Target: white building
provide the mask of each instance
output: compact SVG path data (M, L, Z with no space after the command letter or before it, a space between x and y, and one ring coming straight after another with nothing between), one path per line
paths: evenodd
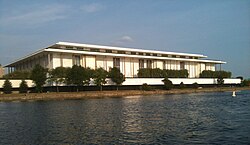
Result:
M76 43L62 42L58 42L58 43L40 50L24 57L11 63L6 65L9 71L10 72L16 70L30 70L37 64L50 69L58 67L71 67L74 65L80 65L84 67L89 67L95 69L101 67L108 71L111 67L119 67L122 73L127 77L137 77L138 70L141 68L152 68L169 69L178 70L187 69L189 74L189 78L194 78L199 77L199 74L204 70L210 70L215 71L216 67L215 68L216 64L222 64L227 63L222 61L204 59L208 56L206 56L199 54L182 53L159 51L128 48L86 44Z

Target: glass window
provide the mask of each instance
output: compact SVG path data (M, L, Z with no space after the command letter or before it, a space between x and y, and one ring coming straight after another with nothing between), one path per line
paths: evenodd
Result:
M106 50L106 53L112 53L112 50Z
M166 61L163 61L163 69L166 69Z
M136 55L136 52L131 52L132 55Z
M183 70L185 69L185 63L184 62L180 62L180 69Z
M147 60L147 68L152 68L152 60Z
M113 67L121 68L120 67L120 58L113 58Z
M73 58L73 65L78 65L79 67L80 63L80 55L74 55Z
M143 59L139 59L139 68L144 68L144 60Z

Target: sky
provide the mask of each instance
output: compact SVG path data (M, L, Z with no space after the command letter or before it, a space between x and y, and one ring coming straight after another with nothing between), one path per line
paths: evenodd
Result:
M165 51L195 53L206 55L210 59L226 61L227 64L222 65L222 69L233 73L233 77L242 76L245 78L250 78L250 0L125 0L41 0L0 0L0 64L5 65L13 61L39 49L44 48L60 41L117 46Z

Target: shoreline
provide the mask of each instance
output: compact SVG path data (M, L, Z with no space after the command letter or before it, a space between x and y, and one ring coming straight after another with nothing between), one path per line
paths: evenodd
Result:
M60 92L40 93L33 93L21 94L17 93L9 94L0 94L0 102L18 102L35 101L39 101L60 100L76 100L91 99L112 98L117 98L127 96L146 95L175 94L184 94L195 93L216 92L224 92L237 90L236 91L246 90L250 90L250 87L232 87L234 88L228 87L224 87L222 88L210 88L194 89L188 88L182 89L162 90L143 91L141 90L123 90L115 91L117 90L107 91L95 91L75 92Z

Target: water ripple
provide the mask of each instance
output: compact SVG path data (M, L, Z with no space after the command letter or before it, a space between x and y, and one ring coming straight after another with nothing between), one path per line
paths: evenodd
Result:
M86 100L31 102L0 103L0 144L23 144L27 145L40 144L54 144L58 145L65 144L65 145L72 144L249 144L250 140L249 136L250 132L250 91L242 91L233 99L230 92L186 94L174 95L130 96L122 98L90 99Z

